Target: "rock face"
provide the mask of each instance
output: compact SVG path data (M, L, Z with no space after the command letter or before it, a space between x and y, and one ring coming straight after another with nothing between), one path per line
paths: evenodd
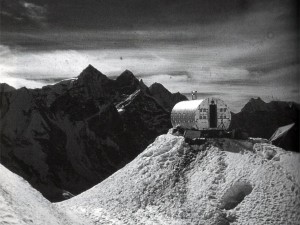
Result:
M144 151L137 157L123 168L93 188L73 198L57 204L62 210L86 220L86 224L172 224L176 225L199 224L215 225L244 224L255 224L259 225L272 224L289 224L294 225L299 224L300 218L299 212L300 208L299 169L300 157L298 153L288 152L269 144L227 139L212 139L200 146L191 146L185 143L183 137L174 136L170 134L160 136Z
M158 83L154 83L149 87L149 91L151 94L153 96L158 99L158 103L159 102L161 106L163 106L166 110L171 111L174 105L178 102L182 101L187 100L187 98L179 93L171 94L162 84Z
M169 117L170 113L158 103L162 100L156 96L152 96L148 89L143 83L138 81L130 71L126 71L113 81L90 65L76 78L62 81L54 85L45 86L41 89L29 89L23 88L15 90L7 85L2 84L0 90L0 103L1 117L0 124L1 164L23 177L51 201L63 200L65 196L75 195L98 183L129 162L159 135L166 132L171 126ZM169 109L176 102L170 102Z
M286 146L281 146L286 149L295 151L299 151L299 126L300 106L295 103L282 102L278 101L273 101L269 103L266 103L259 98L257 99L252 99L242 108L241 112L232 115L232 119L230 129L241 129L245 131L252 137L258 137L265 138L269 139L278 127L290 124L295 122L295 126L293 129L286 138Z
M241 110L241 112L245 112L252 113L258 111L269 111L267 110L271 109L268 104L264 102L261 98L258 97L257 99L251 98L247 104L246 102L246 104Z
M5 83L0 83L0 92L8 92L16 90L15 89L15 88L12 87Z

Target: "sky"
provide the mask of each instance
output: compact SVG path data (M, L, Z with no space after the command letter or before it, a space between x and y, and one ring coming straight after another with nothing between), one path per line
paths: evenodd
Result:
M193 90L198 90L198 98L210 96L220 97L227 101L234 111L238 111L250 98L261 97L264 101L276 100L300 102L299 50L299 3L295 0L156 0L0 0L0 82L9 84L17 88L22 87L35 88L64 79L78 76L82 70L90 64L109 77L116 77L127 69L131 71L148 85L158 81L172 92L180 92L188 95Z

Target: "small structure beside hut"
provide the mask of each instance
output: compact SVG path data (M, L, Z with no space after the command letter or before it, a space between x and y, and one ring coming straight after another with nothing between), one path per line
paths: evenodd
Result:
M295 123L293 123L291 124L279 127L273 134L270 138L269 141L271 143L286 150L290 150L294 151L299 152L300 141L299 140L299 125Z

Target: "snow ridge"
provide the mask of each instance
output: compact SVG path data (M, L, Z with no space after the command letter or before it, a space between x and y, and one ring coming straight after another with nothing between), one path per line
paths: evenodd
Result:
M268 157L264 154L259 153L265 144L261 143L254 144L248 141L242 141L226 139L219 139L211 140L200 146L190 146L184 142L184 138L167 134L158 137L151 145L134 160L122 169L91 189L69 200L56 204L61 208L84 218L91 223L100 224L214 224L222 225L237 224L298 224L300 217L298 213L300 205L300 195L299 181L296 177L300 170L292 166L287 166L287 162L294 161L293 165L300 162L299 154L287 152L274 146L273 157Z

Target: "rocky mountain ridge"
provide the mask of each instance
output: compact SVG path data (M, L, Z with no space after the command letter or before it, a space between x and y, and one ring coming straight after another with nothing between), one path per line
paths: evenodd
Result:
M173 94L168 91L162 84L154 82L149 88L149 91L152 96L156 98L163 107L169 111L171 111L173 107L169 107L173 105L174 105L178 102L186 100L186 97L182 95L178 92ZM171 102L172 104L169 103Z
M0 84L0 135L1 163L12 171L25 178L32 185L51 201L59 201L77 194L100 182L132 160L137 155L159 135L166 133L171 126L170 121L170 112L173 106L178 102L187 98L179 93L172 94L160 84L155 83L148 88L144 83L127 70L114 80L109 78L90 65L77 77L62 81L56 84L46 86L40 89L15 89L6 84ZM287 148L299 152L299 105L294 103L280 102L266 103L260 99L251 99L239 113L233 115L230 129L241 129L247 131L249 136L269 138L278 127L295 121L297 130L290 137L292 145Z
M172 108L176 101L171 101L162 106L158 97L155 92L151 94L147 86L136 78L130 71L125 71L115 80L110 79L90 65L76 78L62 81L56 84L46 86L40 89L31 89L23 88L15 90L4 83L0 85L0 106L1 116L0 125L1 163L12 171L23 177L32 185L51 201L58 201L83 191L98 183L129 162L159 135L166 132L171 126L169 118L170 113L167 109Z
M278 127L284 126L292 123L296 123L295 124L292 130L286 138L285 143L282 147L288 150L299 151L299 135L300 137L299 128L300 112L300 108L299 104L293 102L273 101L266 103L261 98L254 99L252 98L241 110L241 112L232 115L232 119L231 124L229 129L239 129L243 130L247 132L249 136L254 137L259 137L269 139Z

